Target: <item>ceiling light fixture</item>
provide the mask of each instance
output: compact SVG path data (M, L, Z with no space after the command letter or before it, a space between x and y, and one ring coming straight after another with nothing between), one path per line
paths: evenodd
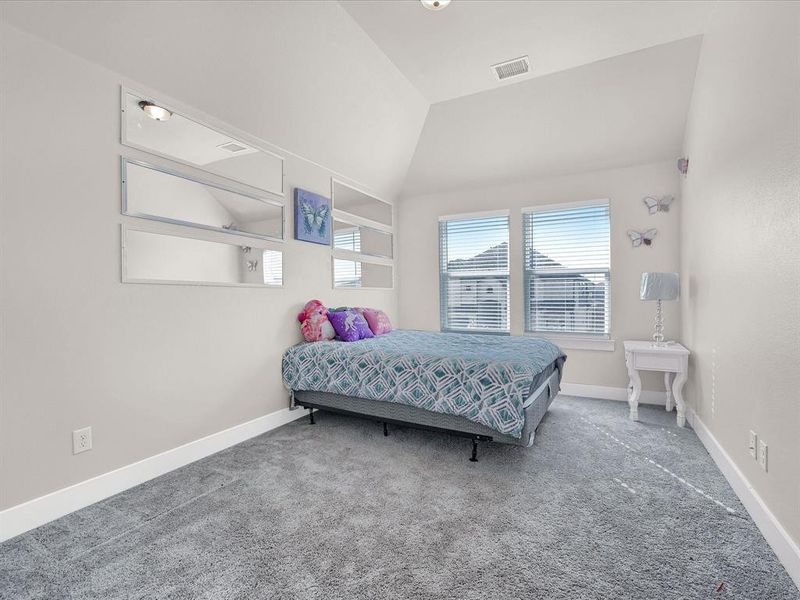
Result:
M421 4L428 10L436 11L441 10L445 8L449 5L451 0L420 0Z
M172 112L151 102L142 100L138 103L139 107L144 111L144 113L153 119L159 121L166 121L172 116Z

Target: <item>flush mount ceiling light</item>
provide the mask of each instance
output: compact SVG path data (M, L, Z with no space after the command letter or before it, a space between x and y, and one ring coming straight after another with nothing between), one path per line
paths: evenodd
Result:
M172 116L172 112L151 102L142 100L138 103L139 107L144 111L144 113L153 119L159 121L166 121Z
M420 0L421 3L426 9L434 11L442 10L449 5L451 0Z

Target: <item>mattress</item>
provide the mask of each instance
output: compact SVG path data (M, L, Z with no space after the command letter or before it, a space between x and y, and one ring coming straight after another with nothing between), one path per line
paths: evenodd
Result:
M322 392L346 397L395 403L462 418L488 428L494 432L520 440L526 423L526 403L537 388L555 372L560 373L566 356L556 345L539 338L397 330L389 334L350 343L334 341L299 344L285 351L282 364L284 383L290 391Z

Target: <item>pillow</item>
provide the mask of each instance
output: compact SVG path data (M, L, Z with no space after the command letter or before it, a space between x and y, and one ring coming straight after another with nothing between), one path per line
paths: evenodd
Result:
M372 332L376 335L380 335L392 332L392 326L389 317L384 311L377 309L372 309L368 308L364 309L362 313L368 324Z
M365 318L357 312L352 310L346 310L348 311L332 312L328 314L328 318L337 334L338 339L347 342L351 342L374 337Z

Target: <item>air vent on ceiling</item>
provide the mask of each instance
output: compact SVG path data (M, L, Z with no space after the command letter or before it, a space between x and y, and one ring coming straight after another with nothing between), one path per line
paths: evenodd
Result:
M236 153L244 151L249 149L249 148L241 144L234 142L229 142L216 146L219 148L227 151L232 153Z
M490 66L492 71L499 81L522 75L528 72L530 67L528 56L524 56Z

